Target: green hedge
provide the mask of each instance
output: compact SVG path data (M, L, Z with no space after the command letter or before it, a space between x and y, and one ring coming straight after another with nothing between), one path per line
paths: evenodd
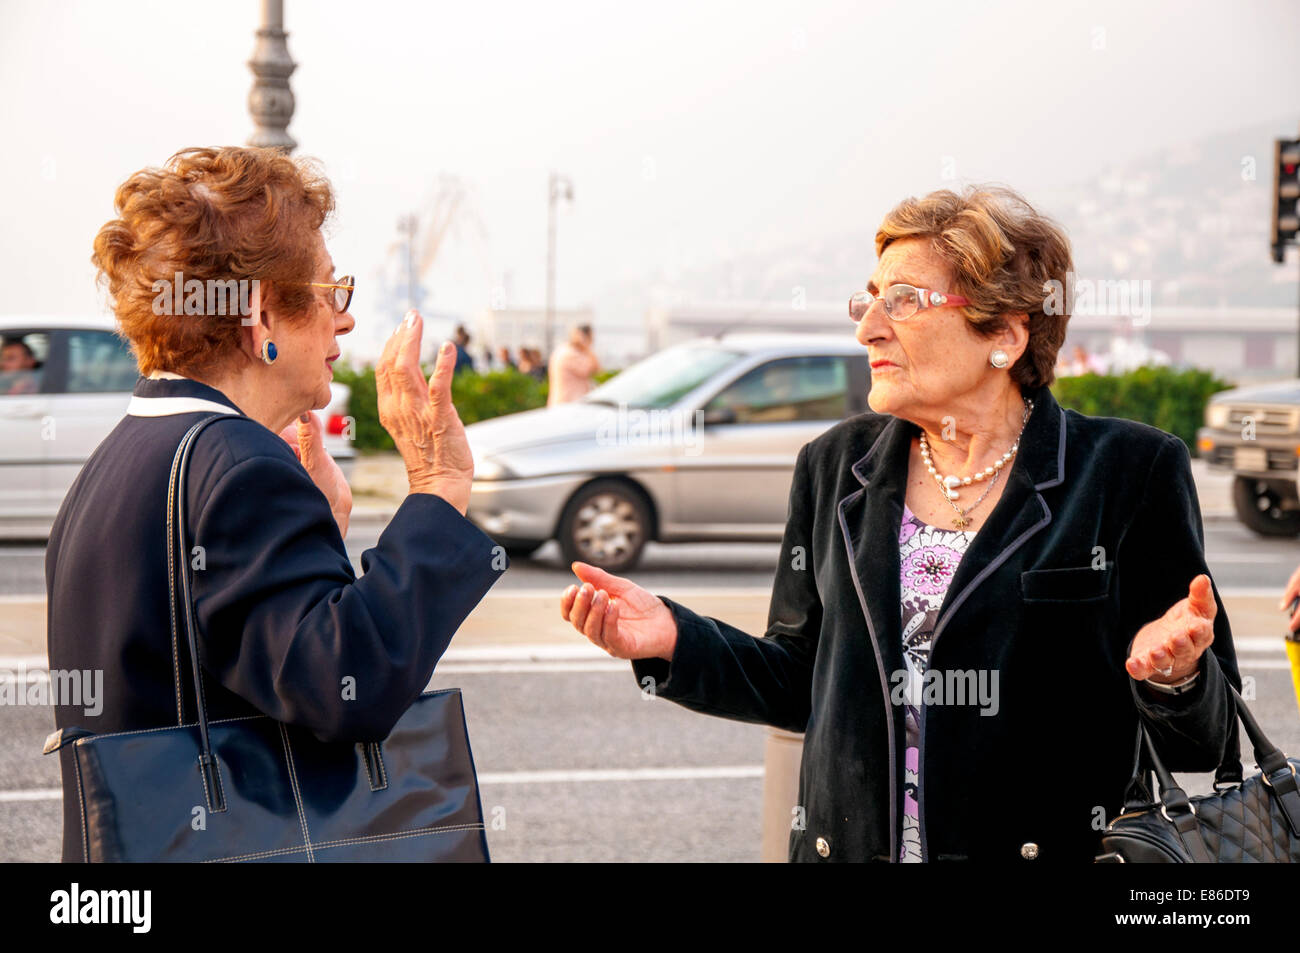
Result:
M1052 386L1052 393L1061 405L1087 415L1117 417L1139 421L1157 427L1181 438L1195 457L1196 430L1203 425L1205 408L1212 394L1233 387L1210 372L1198 369L1176 370L1172 368L1149 366L1118 375L1090 374L1060 378Z
M453 377L452 390L453 402L464 425L498 416L546 406L549 384L512 368L487 373L463 372ZM367 365L359 369L349 366L335 367L334 380L351 388L349 413L355 420L355 446L360 450L395 450L395 445L378 420L377 395L373 367ZM618 371L604 371L595 378L602 384ZM430 365L422 367L426 377L433 371Z

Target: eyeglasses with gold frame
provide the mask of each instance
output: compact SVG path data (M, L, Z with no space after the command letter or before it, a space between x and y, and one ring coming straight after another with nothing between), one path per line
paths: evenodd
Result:
M355 276L348 275L343 277L336 283L309 282L304 284L314 287L321 287L334 289L333 301L337 312L342 313L347 311L355 288Z

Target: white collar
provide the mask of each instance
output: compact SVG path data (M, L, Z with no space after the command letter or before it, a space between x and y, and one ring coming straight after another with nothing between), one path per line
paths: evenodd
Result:
M164 397L146 397L133 394L126 410L126 415L141 417L157 417L198 412L214 412L238 416L239 412L229 405L201 398L180 396ZM149 379L192 380L183 376L169 371L156 370L149 375Z

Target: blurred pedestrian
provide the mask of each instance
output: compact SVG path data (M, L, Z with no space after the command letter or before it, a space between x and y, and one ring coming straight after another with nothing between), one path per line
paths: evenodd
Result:
M1093 373L1103 373L1104 366L1100 358L1090 354L1086 348L1081 345L1077 345L1073 348L1070 360L1060 363L1060 376L1078 376Z
M510 369L517 370L518 368L515 362L508 347L503 346L499 349L498 358L501 371L502 370Z
M475 371L474 361L468 350L468 346L471 340L471 336L463 325L457 325L454 332L454 342L456 349L456 355L455 374L459 374L464 371Z
M521 350L521 357L519 367L520 371L529 375L540 381L545 381L547 377L547 368L538 349L524 346Z
M575 401L579 399L593 388L592 378L600 372L600 366L592 348L593 335L590 325L583 324L572 328L567 341L558 348L550 358L548 406Z

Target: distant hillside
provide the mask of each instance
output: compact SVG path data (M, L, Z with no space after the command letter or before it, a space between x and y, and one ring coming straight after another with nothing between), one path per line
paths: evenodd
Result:
M1294 118L1281 120L1204 138L1182 148L1109 169L1091 180L1031 196L1041 210L1056 217L1070 232L1078 275L1085 278L1150 280L1155 305L1207 306L1232 305L1291 307L1297 303L1297 270L1295 252L1284 267L1273 264L1268 254L1273 138L1296 130ZM874 232L865 231L738 258L727 263L691 270L650 295L703 303L729 297L778 301L789 297L792 286L805 287L807 301L835 301L863 283L864 256L869 262ZM634 303L646 290L629 286L609 290L613 312L631 317L641 310ZM1242 176L1251 172L1246 158L1254 157L1254 180Z

